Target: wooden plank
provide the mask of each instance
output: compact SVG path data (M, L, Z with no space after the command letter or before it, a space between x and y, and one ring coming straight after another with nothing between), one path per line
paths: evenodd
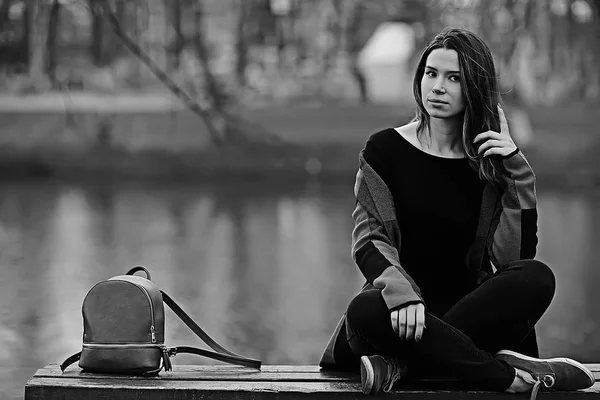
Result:
M260 371L253 369L227 365L173 365L173 371L160 373L159 379L178 380L238 380L261 381L340 381L357 379L358 375L353 373L321 370L318 366L266 365L262 367ZM39 377L50 377L59 376L63 378L76 378L91 375L82 373L78 367L71 367L63 374L57 364L50 364L38 370L34 376ZM600 380L600 364L585 364L593 373L596 380ZM104 375L94 374L95 379L117 378L123 376L115 375ZM131 377L135 379L150 379L142 377Z
M83 379L78 382L70 381L71 385L66 385L64 381L58 378L43 378L43 383L35 380L29 382L25 391L25 400L44 400L107 399L130 400L150 399L154 400L171 399L183 400L214 399L266 399L351 398L364 399L358 382L334 382L330 383L306 382L287 383L273 382L229 382L223 381L215 382L171 381L162 382L149 380L118 380L111 382ZM471 391L432 391L398 390L391 393L399 398L409 400L447 399L451 400L468 399L522 399L523 395L511 395L506 393ZM578 398L600 398L600 383L585 391L571 392L543 392L544 399L555 400Z
M320 371L319 367L289 366L263 366L260 371L254 369L232 366L217 368L217 366L175 366L173 371L163 372L157 377L141 377L131 376L125 378L141 380L149 379L170 380L188 380L205 381L216 380L239 381L312 381L320 382L327 381L346 381L359 379L359 374L335 371ZM58 377L66 379L93 377L93 379L123 379L124 375L96 374L83 373L78 367L70 367L63 374L60 370L59 366L55 364L46 366L35 373L34 377Z
M63 375L55 363L40 369L27 383L25 389L25 400L51 400L100 399L135 400L146 399L159 400L238 399L254 399L359 398L365 398L360 391L359 375L350 373L321 371L318 366L263 366L261 371L229 365L174 366L174 371L162 373L157 377L140 377L82 373L78 367L71 367ZM520 399L524 397L505 393L443 390L419 390L404 388L392 392L403 399L425 400L432 399ZM600 381L585 391L571 392L543 392L544 399L564 399L590 397L600 398ZM600 379L600 364L587 365L594 373L596 379Z
M179 365L174 363L172 367L178 371L189 372L217 371L221 372L240 371L255 371L255 369L226 364L204 365ZM318 373L322 371L318 365L263 365L261 369L262 372L270 372L277 373L281 372L306 373ZM48 364L42 368L38 369L38 373L62 375L58 364ZM80 369L76 366L72 366L67 370ZM600 371L600 363L599 366Z

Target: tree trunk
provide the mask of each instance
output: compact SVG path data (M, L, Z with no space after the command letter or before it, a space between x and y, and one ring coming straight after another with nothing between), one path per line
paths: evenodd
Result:
M56 44L61 5L59 0L54 0L51 7L48 30L47 47L48 62L47 67L47 72L53 86L56 86L56 78L55 73L57 61L56 60L57 57L56 52L57 51Z
M4 24L8 21L10 8L13 0L3 0L1 4L0 5L0 32L3 30Z
M252 3L245 0L237 0L237 6L238 12L237 17L238 17L236 33L236 69L235 67L237 83L239 87L245 87L247 83L245 73L248 62L248 45L246 37L246 21L250 13L250 8L252 7Z
M98 0L90 0L91 18L92 19L91 23L92 27L91 32L91 45L90 49L93 62L96 65L101 65L103 56L103 41L104 37L103 20L102 15L97 12L97 5L99 4Z
M216 129L219 136L219 141L222 142L226 141L227 125L227 121L223 113L225 106L225 97L222 92L217 81L212 72L210 65L208 50L204 41L203 28L203 15L202 0L198 0L194 2L193 10L194 12L194 44L197 56L200 62L202 68L204 81L204 90L208 97L210 105L208 111L209 118L212 124Z
M38 0L27 0L26 5L28 12L29 50L30 51L29 64L29 75L32 80L34 86L37 88L47 80L46 74L47 66L47 39L49 19L49 9L46 3Z
M595 10L596 14L597 22L600 22L600 0L591 0L592 2L592 6Z
M592 6L595 10L595 31L596 39L595 43L599 43L600 41L600 0L594 0L592 4ZM596 64L599 72L600 74L600 50L598 50L598 46L594 46L596 47L595 56L596 54L596 60L598 61Z
M344 40L350 63L350 72L354 78L359 89L361 103L369 103L369 96L366 78L358 63L358 56L362 45L359 34L363 23L363 15L364 9L360 1L356 1L354 4L346 5L347 9L345 15L346 15L343 32Z
M90 52L93 62L97 66L104 66L112 62L121 49L118 39L102 15L102 4L107 0L89 0L91 12L91 33ZM124 2L120 1L115 3L115 13L119 21L123 19L125 6Z
M334 68L340 49L341 13L341 8L339 2L335 0L330 0L328 16L325 26L326 33L331 39L330 44L326 50L324 56L324 72L326 75L333 66Z
M487 42L491 42L492 33L494 29L493 25L492 12L491 8L494 6L492 2L488 1L482 1L479 5L478 16L479 14L479 33L482 38Z
M210 66L208 50L204 40L202 19L203 21L203 9L200 1L196 1L194 4L194 44L197 56L202 67L206 90L212 103L214 109L217 113L221 113L224 109L224 97L213 74Z
M168 48L167 61L167 66L168 70L176 70L180 68L181 53L182 53L184 42L182 32L182 7L181 0L164 0L165 8L167 15L166 21L174 32L174 35L169 34L170 29L166 29L168 39L167 50Z

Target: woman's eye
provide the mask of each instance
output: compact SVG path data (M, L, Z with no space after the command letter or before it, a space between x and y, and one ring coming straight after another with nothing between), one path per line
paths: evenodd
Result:
M425 75L429 77L435 77L435 72L431 71L427 71L426 73L425 71Z
M460 77L455 75L456 76L451 76L449 79L453 82L458 82L460 81Z

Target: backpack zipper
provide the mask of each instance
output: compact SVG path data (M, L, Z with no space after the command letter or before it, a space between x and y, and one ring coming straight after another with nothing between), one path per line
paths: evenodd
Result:
M145 287L144 287L140 285L139 287L141 287L147 298L149 302L151 315L151 327L150 325L151 341L152 343L156 343L155 321L154 310L152 301L150 295Z
M100 343L84 343L82 348L97 349L104 349L108 348L121 349L129 349L127 348L136 349L144 348L149 349L159 349L161 352L161 356L163 363L162 367L155 371L150 371L147 373L159 372L163 367L167 371L172 370L172 364L170 360L170 357L175 355L176 353L171 354L168 347L163 344L154 344L142 343L138 344L130 343L108 343L104 344Z

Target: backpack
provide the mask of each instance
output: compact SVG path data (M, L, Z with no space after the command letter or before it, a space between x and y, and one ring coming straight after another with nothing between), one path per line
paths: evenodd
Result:
M227 350L218 344L195 323L168 295L160 290L151 280L149 271L142 266L135 266L126 273L100 282L91 288L84 299L82 307L83 321L83 340L82 351L67 358L60 366L63 373L69 365L79 361L79 367L86 372L137 375L156 375L164 368L166 372L173 368L169 358L179 353L187 353L200 355L225 362L260 369L262 361L241 356ZM167 305L195 334L216 352L188 346L167 347L164 342L165 313L163 303ZM133 274L141 270L146 274L146 278Z

